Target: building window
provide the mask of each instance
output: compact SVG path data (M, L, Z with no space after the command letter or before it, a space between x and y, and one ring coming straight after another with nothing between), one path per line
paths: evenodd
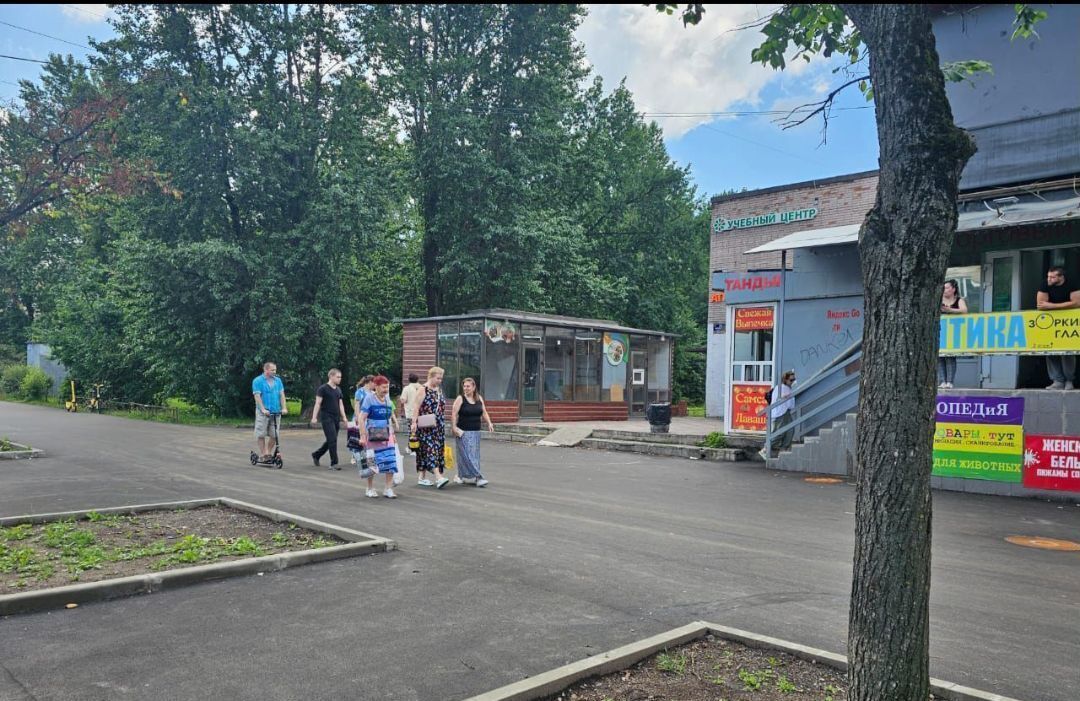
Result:
M458 339L459 363L458 374L459 382L458 391L460 391L460 381L467 377L474 378L477 388L482 387L481 348L483 329L483 321L478 319L459 322L460 326Z
M459 334L459 322L439 322L438 327L437 366L442 367L445 372L442 385L443 393L450 398L456 398L459 374L458 346Z
M574 367L575 371L573 397L575 401L584 402L599 402L601 393L601 364L603 360L601 334L592 332L588 333L578 332L575 336L574 354L575 358Z
M574 335L571 330L557 327L546 327L545 342L545 360L544 399L550 401L571 401L573 397L573 367Z
M647 383L651 402L658 403L669 402L671 398L670 390L671 386L670 368L671 356L671 341L650 337L648 343L648 376Z
M484 321L482 337L483 351L483 397L490 401L516 401L518 397L519 374L518 365L520 344L517 335L516 324L489 319Z

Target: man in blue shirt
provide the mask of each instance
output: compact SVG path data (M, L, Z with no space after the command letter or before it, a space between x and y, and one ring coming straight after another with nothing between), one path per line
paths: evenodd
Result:
M263 366L263 373L252 380L252 389L256 407L255 436L259 454L265 462L273 455L277 437L277 422L271 418L272 414L284 415L288 413L283 382L276 376L276 363L266 362Z

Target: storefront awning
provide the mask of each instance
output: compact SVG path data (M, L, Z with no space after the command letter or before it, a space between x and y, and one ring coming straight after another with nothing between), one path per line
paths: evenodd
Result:
M1080 196L1071 191L1063 191L1061 196L1051 199L1056 193L1048 193L1044 196L1029 195L1024 198L1002 198L1006 200L1019 200L1014 202L1002 201L979 201L965 203L964 208L971 211L960 211L958 218L957 232L965 232L996 228L1063 221L1080 221ZM841 226L797 232L749 250L747 254L759 253L857 243L860 225L853 224Z

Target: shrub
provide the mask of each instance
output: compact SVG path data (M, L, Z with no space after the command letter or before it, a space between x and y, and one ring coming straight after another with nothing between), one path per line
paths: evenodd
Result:
M53 381L46 373L39 368L29 368L21 381L19 394L21 398L32 400L42 400L47 398Z
M20 393L23 380L30 369L26 364L14 364L5 367L0 375L0 392L9 396L15 396Z
M726 448L727 446L726 436L719 432L712 432L700 443L701 447L712 448Z

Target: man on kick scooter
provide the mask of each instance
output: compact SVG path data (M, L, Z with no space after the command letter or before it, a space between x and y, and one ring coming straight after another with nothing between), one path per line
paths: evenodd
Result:
M252 381L252 389L256 407L255 428L255 435L258 453L253 454L253 462L264 466L280 464L281 460L276 447L278 436L278 416L288 414L284 386L280 378L276 375L277 368L275 362L266 362L263 366L263 372Z

